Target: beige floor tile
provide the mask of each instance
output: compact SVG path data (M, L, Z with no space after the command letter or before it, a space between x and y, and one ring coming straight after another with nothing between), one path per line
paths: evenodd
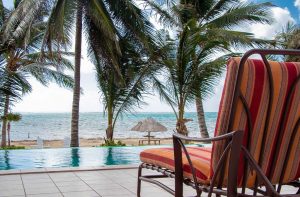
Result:
M14 189L12 190L1 190L0 193L0 197L5 197L20 196L25 195L24 191L23 189L19 190L21 189Z
M87 184L92 185L107 185L115 183L116 182L114 182L110 180L87 180L83 181Z
M61 192L75 192L84 191L88 191L93 190L87 185L70 185L68 186L60 186L58 187Z
M44 173L40 173L42 174L25 174L21 175L22 179L24 180L39 179L49 179L49 178L48 174Z
M21 180L21 176L19 175L4 175L0 176L0 182L4 181L8 181Z
M63 193L63 196L66 197L97 197L101 196L99 195L94 191L85 191L83 192L69 192Z
M63 182L72 181L76 182L77 181L81 181L81 179L77 177L51 177L54 182Z
M53 193L51 194L41 194L27 195L27 197L62 197L64 196L60 193Z
M128 190L124 188L120 188L116 189L112 188L108 188L106 189L95 189L96 192L102 196L119 196L128 195L132 195L133 193Z
M59 191L57 187L44 187L34 188L26 187L25 185L25 190L26 194L46 194L59 193Z
M12 184L8 184L4 185L6 184L0 185L0 191L5 190L15 190L15 189L19 190L23 189L23 186L21 182L21 184L17 184L13 183Z
M123 187L121 185L114 183L110 184L89 184L89 186L93 189L105 190L109 189L113 189L115 190L120 188L123 189Z
M39 183L24 183L24 187L30 189L36 189L43 188L52 187L56 187L56 185L52 182L43 182Z
M36 179L32 178L34 179L29 179L23 180L23 184L26 185L38 184L45 183L53 183L53 182L50 178L46 179L47 178L43 179Z
M5 187L7 185L22 185L22 180L10 180L6 181L1 181L0 184L0 188Z
M67 181L65 182L55 182L55 183L58 187L62 186L60 187L67 186L80 186L85 185L87 184L82 181Z

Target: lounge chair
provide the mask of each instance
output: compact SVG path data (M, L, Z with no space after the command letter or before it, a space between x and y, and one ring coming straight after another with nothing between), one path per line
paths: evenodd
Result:
M300 63L283 63L267 61L266 55L300 55L300 51L290 50L251 50L245 54L243 58L231 58L228 63L226 80L220 105L214 137L209 139L192 138L178 134L173 135L174 148L167 148L149 149L141 152L140 156L142 163L139 168L137 197L141 194L141 180L158 185L176 197L183 197L183 183L193 187L196 191L198 197L205 191L210 197L212 194L230 196L284 196L282 186L290 185L294 187L295 193L289 195L300 196L300 185L299 181L300 173ZM182 141L212 142L212 148L186 147ZM159 178L169 178L175 178L175 190L161 183ZM146 168L160 172L160 175L142 175L142 170ZM263 59L248 59L253 54L259 54Z

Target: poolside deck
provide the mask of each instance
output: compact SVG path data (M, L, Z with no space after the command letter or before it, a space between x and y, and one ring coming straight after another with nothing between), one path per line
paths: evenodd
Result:
M26 174L0 175L0 197L63 197L110 197L116 196L123 197L136 197L137 169L126 169L118 170L114 169L112 170L80 171L66 172L54 172L36 173L32 174L27 172ZM168 197L172 196L156 186L146 183L142 183L142 197ZM186 196L192 196L196 193L190 188L185 186L184 190ZM174 181L171 179L165 179L164 181L169 187L174 187ZM294 188L286 188L288 190L286 191L295 190Z
M108 197L112 196L127 197L136 197L137 169L124 169L122 170L107 170L89 171L65 172L49 173L27 174L1 175L0 178L0 197L59 197L63 196L68 197ZM149 197L157 196L158 197L163 197L172 196L157 187L147 183L143 183L142 196ZM189 188L186 188L186 192L191 195L195 192ZM172 180L166 180L166 183L171 186L174 185Z

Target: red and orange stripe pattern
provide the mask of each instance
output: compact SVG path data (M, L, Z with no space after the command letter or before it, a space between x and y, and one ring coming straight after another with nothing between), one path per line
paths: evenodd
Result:
M245 64L240 87L236 87L237 74L240 58L232 58L228 64L226 80L221 101L217 123L215 131L215 136L221 135L236 130L245 130L243 145L247 147L252 155L260 165L267 177L275 184L279 182L281 173L283 170L289 144L292 144L290 153L288 160L287 167L284 173L283 184L292 181L300 177L299 171L300 169L300 127L296 128L296 123L300 117L300 83L298 82L293 92L291 89L300 74L300 63L295 63L269 62L271 70L271 75L273 79L273 95L270 94L270 79L268 76L267 68L262 60L248 59ZM244 107L240 99L237 104L237 109L233 117L232 128L228 128L230 124L229 120L232 108L235 88L239 88L246 101L250 114L251 127ZM224 147L224 142L216 142L213 147L212 166L212 173L216 166ZM254 186L256 174L248 171L246 179L247 186ZM245 169L244 161L241 157L240 162L239 175L238 179L241 186ZM296 134L292 140L291 138L294 128ZM271 109L268 115L269 102L271 102ZM269 124L265 125L268 117ZM226 184L226 176L223 183ZM292 95L289 102L289 95Z
M210 170L211 152L211 148L192 147L188 147L187 150L190 156L193 163L198 181L204 184L209 184ZM174 171L175 170L174 157L174 153L173 148L156 148L152 149L148 149L144 151L140 154L141 161L145 163L154 165ZM185 155L183 155L183 164L184 176L192 179L192 173L191 168L189 164Z

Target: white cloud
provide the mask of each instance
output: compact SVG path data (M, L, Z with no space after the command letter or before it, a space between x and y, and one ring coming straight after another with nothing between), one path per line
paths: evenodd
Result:
M295 0L294 5L296 7L300 10L300 0Z
M271 10L273 15L274 21L271 25L259 24L255 24L251 26L250 27L250 32L254 33L256 37L260 38L271 39L275 36L275 34L279 31L289 22L295 22L295 20L292 16L288 8L284 8L276 7ZM300 4L300 0L296 0L299 1Z

